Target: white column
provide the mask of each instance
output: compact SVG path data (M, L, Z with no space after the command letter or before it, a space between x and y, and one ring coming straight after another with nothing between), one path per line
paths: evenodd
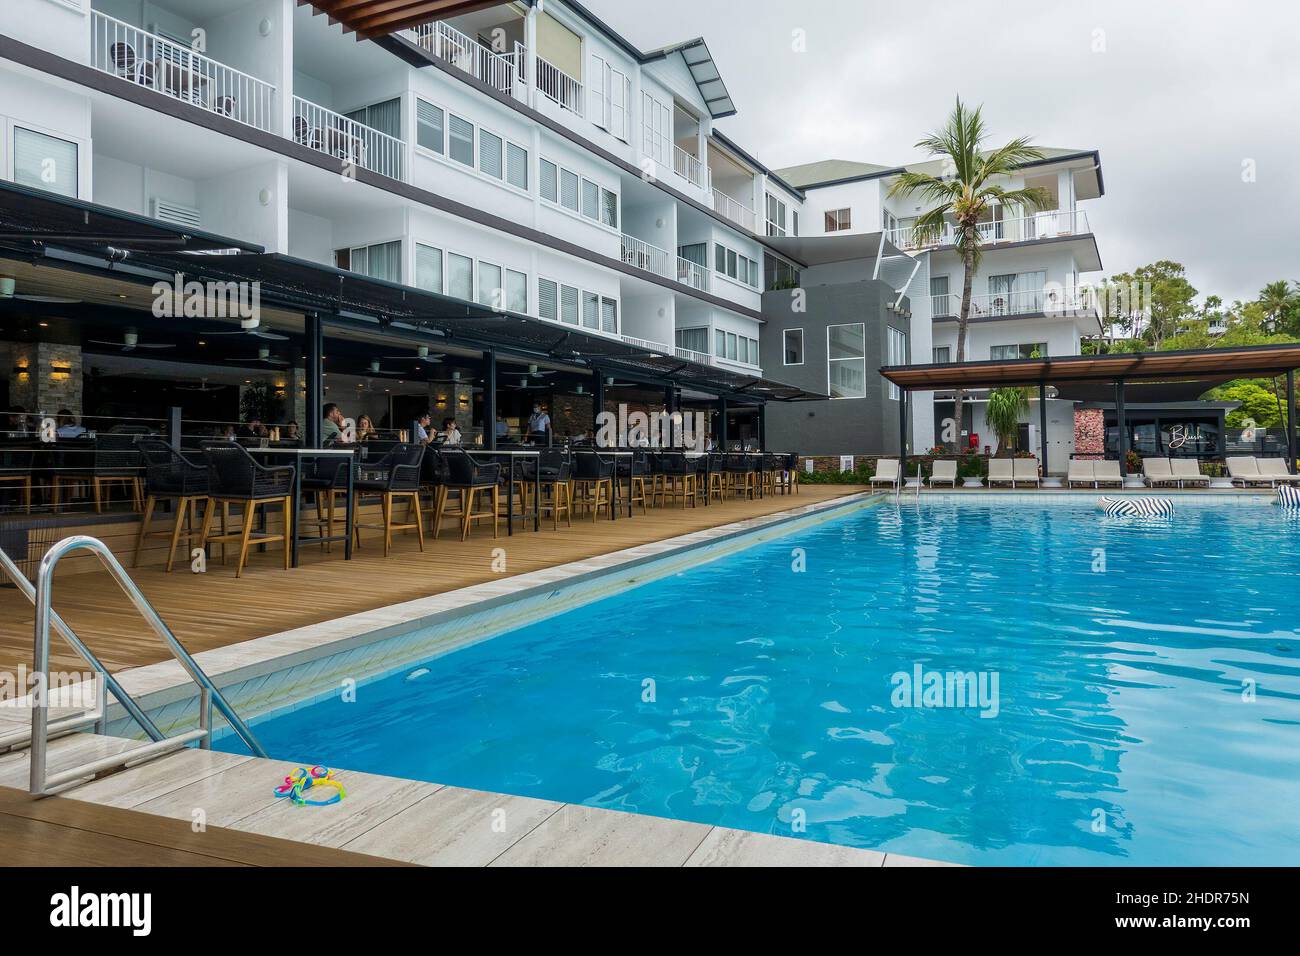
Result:
M540 5L530 6L525 17L524 31L526 51L528 83L526 91L526 102L535 109L537 105L537 18Z

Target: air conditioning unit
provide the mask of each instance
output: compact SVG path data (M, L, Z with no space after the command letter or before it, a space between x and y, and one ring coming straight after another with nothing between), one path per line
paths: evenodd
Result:
M187 226L196 228L202 226L202 218L201 213L198 209L156 197L151 202L152 216L157 219L178 225Z

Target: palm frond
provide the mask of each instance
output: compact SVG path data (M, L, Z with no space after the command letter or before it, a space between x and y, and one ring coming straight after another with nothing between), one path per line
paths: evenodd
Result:
M919 194L926 202L948 202L961 194L961 183L956 180L943 179L924 173L905 171L897 176L887 192L887 198Z
M995 185L985 187L982 194L996 201L1000 204L1019 207L1026 211L1040 211L1049 208L1055 201L1054 197L1045 189L1041 187L1025 187L1014 190L1008 190Z
M947 225L946 215L950 210L952 204L946 203L932 209L917 218L913 226L913 240L916 247L922 249L937 242L942 235Z
M999 148L992 151L985 156L980 164L981 172L980 178L984 181L999 176L1012 175L1022 164L1045 158L1042 150L1032 145L1027 137L1017 137Z

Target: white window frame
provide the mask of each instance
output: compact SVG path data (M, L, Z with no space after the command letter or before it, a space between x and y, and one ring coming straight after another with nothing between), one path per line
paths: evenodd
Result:
M342 271L352 272L359 275L379 281L395 282L399 284L406 284L406 264L404 260L406 252L406 247L403 236L396 237L351 245L346 246L349 254L350 266L358 251L365 250L369 258L369 248L389 245L395 243L399 244L399 254L397 258L399 270L399 278L395 280L378 278L365 273L356 272L351 268ZM338 250L346 247L337 247L333 250L336 256Z
M16 162L18 129L74 145L76 152L75 172L76 180L76 187L72 198L82 199L84 188L90 177L86 173L87 161L90 156L87 141L80 137L72 136L63 131L49 128L30 122L12 119L6 124L4 145L7 149L4 166L6 179L16 183ZM47 189L53 195L64 195Z
M806 338L804 328L799 328L787 329L783 330L782 337L782 357L784 366L791 367L802 366L806 364ZM799 348L800 362L789 362L787 359L787 353L785 336L797 332L799 336Z
M445 253L444 264L444 285L447 295L453 298L462 298L452 291L451 286L450 265L453 256L470 261L470 296L461 301L476 302L477 284L477 265L475 257L455 250L447 249Z
M505 277L505 265L493 261L480 259L475 264L474 301L478 304L491 308L498 309L503 308L505 293L504 283ZM485 302L481 297L482 293L480 285L483 280L484 265L490 269L496 269L500 280L495 291L501 296L501 304L490 301Z
M548 276L538 275L537 280L537 316L542 319L561 323L561 281ZM551 283L555 289L555 317L545 316L541 313L542 297L542 283Z
M622 219L620 191L603 185L599 182L545 156L538 155L538 195L542 204L563 214L616 235L621 235L620 226ZM553 201L543 193L541 167L544 162L556 168L556 197ZM566 174L577 179L577 210L563 204L563 181ZM597 192L596 198L595 219L584 212L585 185L594 186ZM611 225L605 221L606 196L613 196L614 207L618 222Z
M839 323L826 326L826 370L827 394L832 401L851 400L865 400L867 391L866 384L866 323L862 322L855 323ZM854 362L861 362L863 386L862 395L852 395L836 396L832 394L831 383L831 362L841 363ZM862 327L863 354L861 358L831 358L831 352L830 339L832 330L847 327Z
M886 326L886 365L895 366L908 364L908 334L904 331L891 326ZM902 396L901 388L889 380L887 390L887 395L890 400L900 400Z
M831 233L851 231L852 227L852 207L843 207L831 210L826 210L824 214L823 220L824 226L831 215L835 217L836 228L832 229L825 229L825 232Z
M428 291L443 295L446 288L446 249L415 239L414 244L414 258L412 264L412 272L413 286L422 291ZM437 253L439 264L439 289L426 289L418 285L419 271L419 251L422 247Z
M506 267L504 272L503 287L503 305L506 310L522 314L529 314L529 291L529 276L527 272ZM522 279L524 301L523 308L519 309L513 308L510 301L511 296L510 287L510 281L512 276Z

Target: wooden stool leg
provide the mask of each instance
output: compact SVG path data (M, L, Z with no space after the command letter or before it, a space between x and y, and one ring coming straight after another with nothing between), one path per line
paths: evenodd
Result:
M251 536L257 510L257 505L252 502L246 502L244 508L240 550L237 562L236 578L240 578L245 564Z
M176 508L176 514L165 571L169 573L173 570L175 554L183 525L188 521L192 509L195 505L195 499L183 497L178 501ZM146 516L152 511L152 497L146 502Z
M283 543L284 553L284 571L292 570L292 543L293 537L297 532L296 525L296 516L293 509L293 496L287 496L282 499L284 539Z
M206 548L209 534L216 512L216 507L215 503L210 500L205 508L200 533L200 547Z
M139 566L139 562L140 556L144 542L147 536L149 525L155 504L155 498L151 495L146 502L142 516L132 567L135 568Z
M92 481L95 512L98 514L102 513L101 480L103 479L95 478Z
M491 489L492 493L492 500L494 539L498 539L500 531L500 504L499 500L500 496L500 488L498 484L494 484Z
M385 492L381 499L381 507L384 529L384 557L389 556L392 542L392 525L393 497L391 492Z
M437 540L441 526L445 509L446 500L448 496L448 489L444 485L439 485L435 490L435 506L434 510L433 539Z
M423 554L424 548L424 531L422 513L420 506L418 492L412 492L411 497L414 514L419 549Z

